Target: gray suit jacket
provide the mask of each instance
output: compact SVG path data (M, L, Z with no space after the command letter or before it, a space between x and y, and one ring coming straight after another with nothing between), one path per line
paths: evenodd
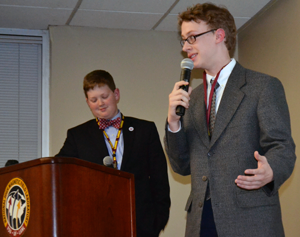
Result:
M191 94L190 106L182 120L182 129L177 133L171 133L166 128L165 147L173 170L182 175L191 175L192 189L186 206L187 216L186 236L191 237L199 236L202 211L207 185L209 181L212 206L216 226L219 237L264 237L268 236L277 237L284 236L278 192L279 188L292 173L295 161L295 146L291 136L289 112L283 88L281 82L276 78L246 69L237 63L228 80L217 114L214 132L210 141L207 134L207 128L205 114L204 91L203 84L197 87ZM255 150L266 157L274 173L274 182L260 189L248 191L236 186L235 181L238 175L243 175L245 170L251 168L257 168L257 162L254 157Z

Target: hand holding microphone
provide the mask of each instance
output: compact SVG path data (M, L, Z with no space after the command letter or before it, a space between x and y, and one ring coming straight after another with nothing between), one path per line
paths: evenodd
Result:
M191 71L192 71L194 65L192 60L188 58L186 58L182 60L181 65L182 70L181 73L180 80L183 81L190 82ZM182 106L180 105L176 107L176 114L179 116L184 116L185 112L185 108ZM182 85L184 86L179 87L187 92L188 92L189 85Z
M168 120L169 128L173 131L177 131L179 128L179 124L180 116L183 116L185 112L185 108L187 108L189 103L189 95L191 92L191 87L189 90L189 83L191 74L191 70L192 70L194 65L192 60L188 58L186 58L182 60L181 65L182 70L181 72L180 81L176 83L173 89L173 90L169 96L169 103Z

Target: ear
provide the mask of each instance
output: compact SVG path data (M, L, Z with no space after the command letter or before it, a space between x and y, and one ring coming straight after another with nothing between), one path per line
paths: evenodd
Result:
M86 102L89 108L90 108L90 106L87 96L86 98Z
M224 30L225 29L220 28L218 29L217 29L215 33L217 42L218 43L225 41L225 38L226 34Z
M114 92L114 95L117 102L119 102L120 96L120 92L118 88L116 88Z

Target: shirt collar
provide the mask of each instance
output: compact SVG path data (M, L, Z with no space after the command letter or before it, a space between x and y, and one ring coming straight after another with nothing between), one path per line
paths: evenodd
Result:
M121 118L121 113L119 109L118 112L116 116L114 116L111 120L115 119L119 117Z
M225 86L230 75L233 69L236 64L236 60L233 58L232 58L229 64L226 65L222 70L219 76L218 81L219 85L221 86ZM208 74L206 75L207 85L210 85L210 80L215 78L215 76L212 76Z

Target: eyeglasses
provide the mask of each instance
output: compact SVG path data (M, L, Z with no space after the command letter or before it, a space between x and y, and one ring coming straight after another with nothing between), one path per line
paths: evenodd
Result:
M183 47L186 41L190 44L193 44L196 40L196 38L208 33L212 32L217 30L218 29L213 29L199 34L197 35L192 35L190 36L186 39L184 39L180 40L180 43L182 47Z

